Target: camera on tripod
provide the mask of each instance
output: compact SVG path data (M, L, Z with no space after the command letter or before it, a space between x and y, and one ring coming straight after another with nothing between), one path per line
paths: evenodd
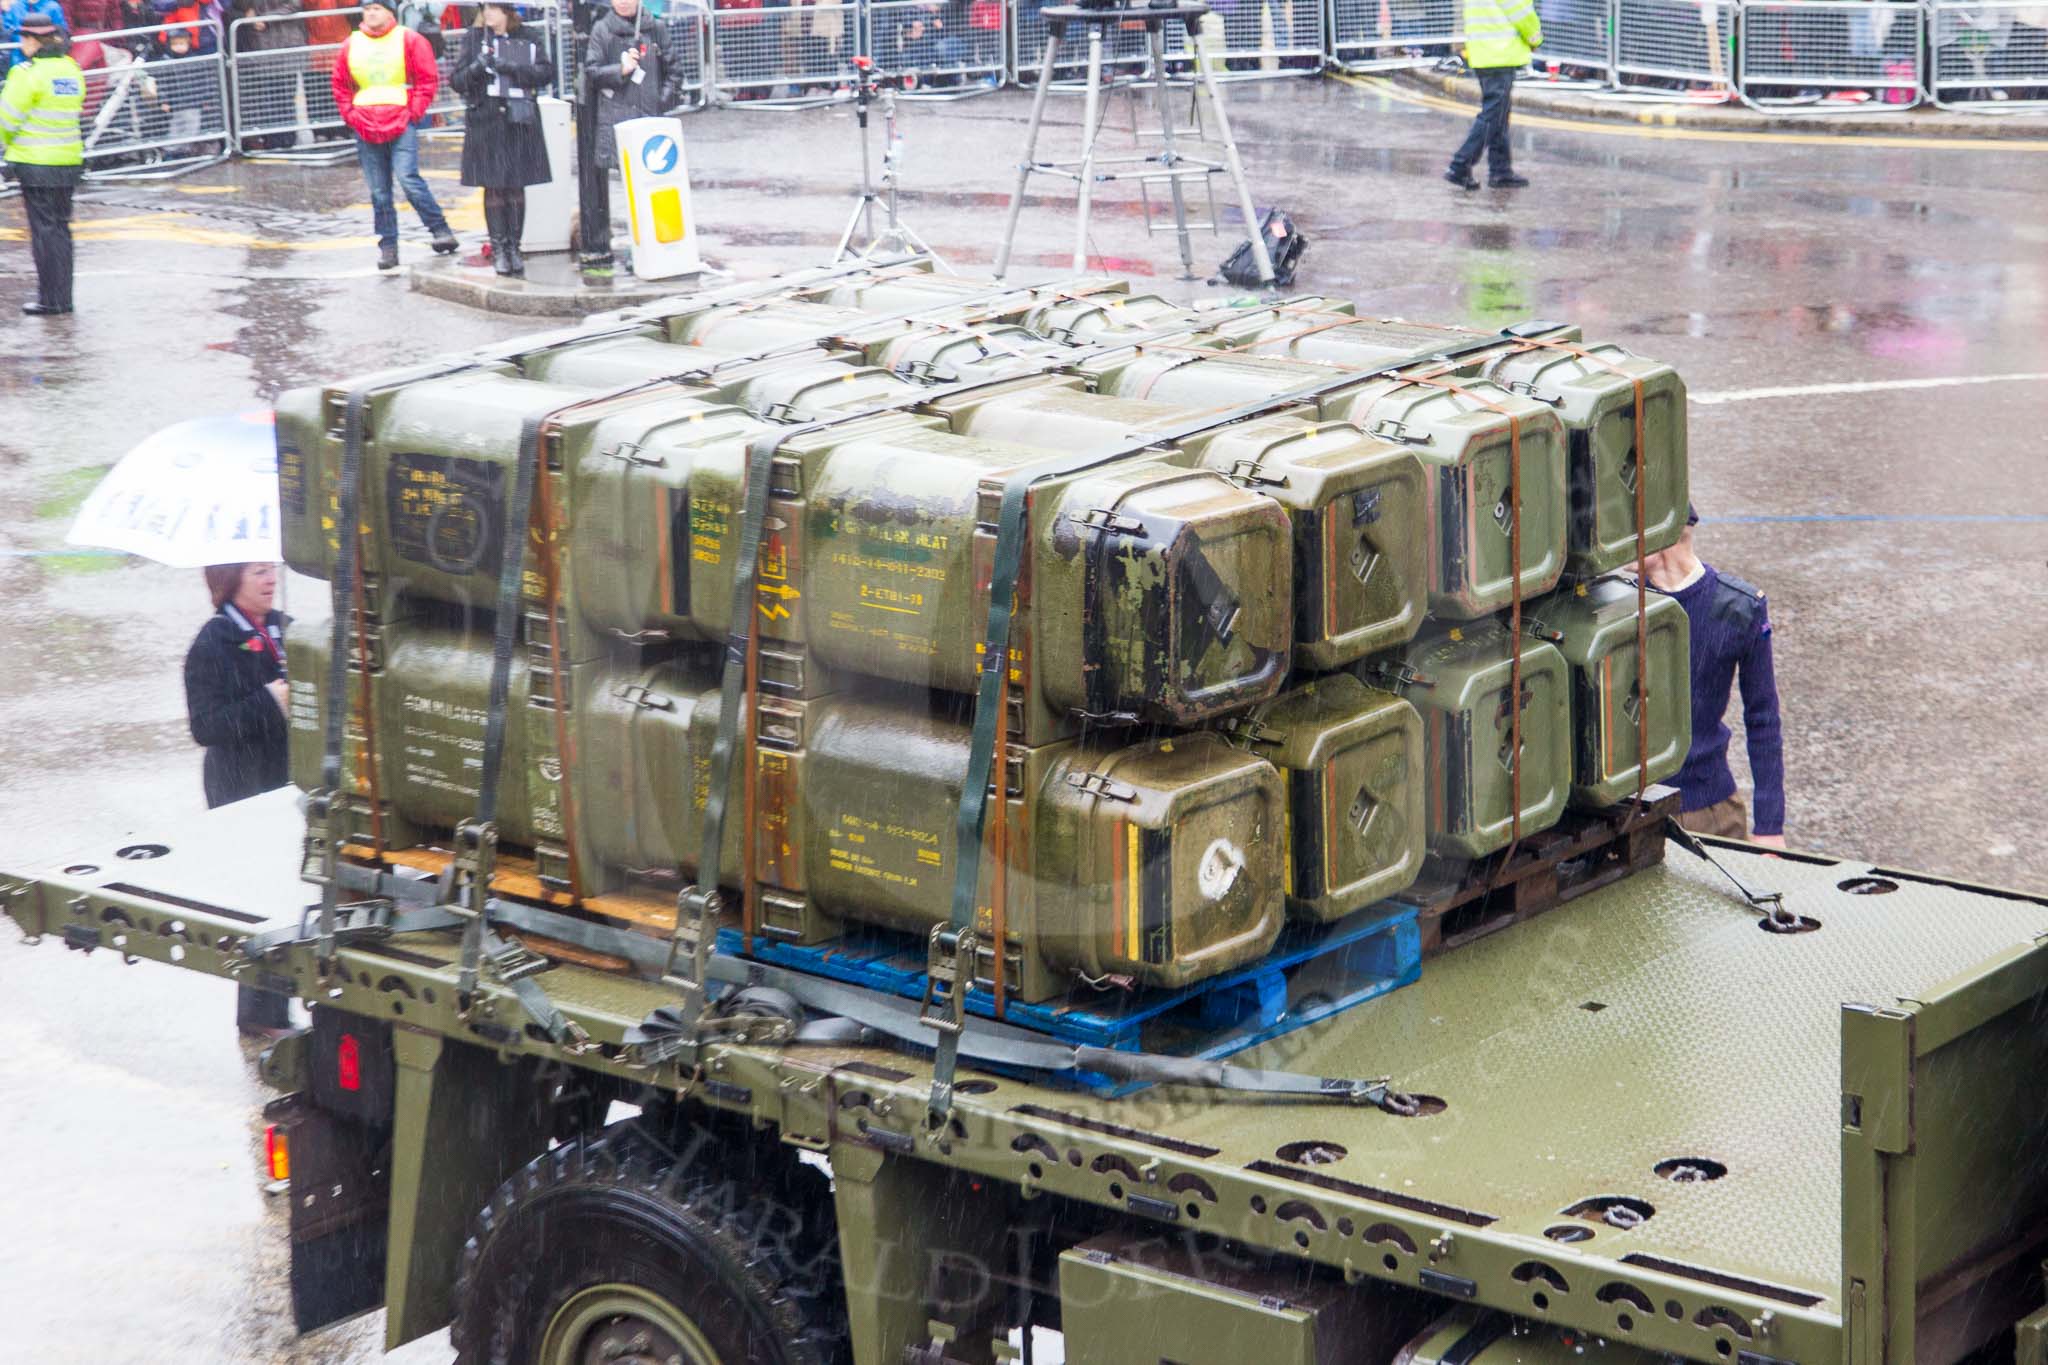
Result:
M918 89L919 79L914 71L887 73L876 68L872 58L867 56L856 56L851 59L854 67L853 88L856 98L871 98L886 90L911 94Z

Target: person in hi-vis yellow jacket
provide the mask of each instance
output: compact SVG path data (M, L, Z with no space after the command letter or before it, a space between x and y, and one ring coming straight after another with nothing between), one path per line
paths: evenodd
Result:
M1542 43L1542 29L1531 0L1464 0L1465 61L1478 81L1481 94L1480 109L1465 140L1452 158L1444 178L1468 191L1479 187L1471 172L1483 151L1487 157L1489 187L1515 189L1530 183L1512 170L1508 132L1513 83L1518 72L1528 64L1533 49Z

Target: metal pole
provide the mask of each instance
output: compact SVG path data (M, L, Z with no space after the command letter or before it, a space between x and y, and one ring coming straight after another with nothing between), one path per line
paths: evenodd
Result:
M1195 279L1184 191L1178 170L1167 77L1163 22L1147 24L1147 36L1155 80L1155 103L1161 125L1162 147L1160 163L1168 173L1168 188L1171 195L1178 243L1183 264L1183 280ZM1202 57L1197 49L1195 59L1199 63Z
M1197 64L1205 91L1209 96L1227 169L1235 186L1261 282L1270 285L1276 280L1270 253L1265 242L1254 203L1246 181L1234 138L1212 70L1198 55Z
M1001 280L1006 276L1028 180L1034 165L1035 150L1042 123L1048 93L1052 82L1056 53L1064 25L1052 24L1049 29L1040 72L1028 124L1026 142L1009 208L1003 237L993 271L994 279Z
M1076 244L1071 267L1076 272L1086 272L1089 220L1092 194L1094 149L1099 130L1098 123L1102 69L1102 25L1091 23L1089 27L1089 41L1082 152L1077 178L1077 211Z

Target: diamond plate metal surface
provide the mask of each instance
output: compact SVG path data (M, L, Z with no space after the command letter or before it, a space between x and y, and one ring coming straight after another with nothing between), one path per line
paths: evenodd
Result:
M1217 1103L1186 1098L1148 1121L1131 1116L1147 1099L1127 1101L1120 1119L1223 1149L1218 1164L1271 1159L1283 1144L1322 1139L1347 1150L1318 1173L1495 1215L1490 1232L1527 1234L1568 1268L1574 1249L1541 1240L1567 1207L1596 1196L1646 1200L1655 1213L1632 1231L1586 1223L1593 1236L1575 1247L1612 1258L1638 1252L1809 1292L1837 1310L1840 1277L1839 1010L1842 1002L1894 1003L2048 929L2048 905L1904 880L1892 894L1851 895L1838 884L1870 872L1862 863L1815 864L1734 852L1716 854L1753 888L1782 890L1792 911L1821 920L1818 932L1771 935L1714 871L1674 846L1665 865L1427 963L1420 983L1248 1054L1246 1062L1340 1076L1392 1075L1398 1087L1440 1097L1448 1107L1429 1118L1396 1119L1375 1111ZM1728 1167L1721 1179L1678 1184L1654 1172L1660 1161L1704 1157ZM1108 1115L1118 1105L1068 1102L1067 1110Z

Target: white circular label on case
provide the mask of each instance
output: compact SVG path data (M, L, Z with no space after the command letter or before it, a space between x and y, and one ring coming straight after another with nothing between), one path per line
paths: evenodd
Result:
M1198 885L1204 896L1211 900L1220 900L1230 891L1245 863L1245 858L1242 852L1225 838L1218 837L1210 844L1202 857L1198 870Z

